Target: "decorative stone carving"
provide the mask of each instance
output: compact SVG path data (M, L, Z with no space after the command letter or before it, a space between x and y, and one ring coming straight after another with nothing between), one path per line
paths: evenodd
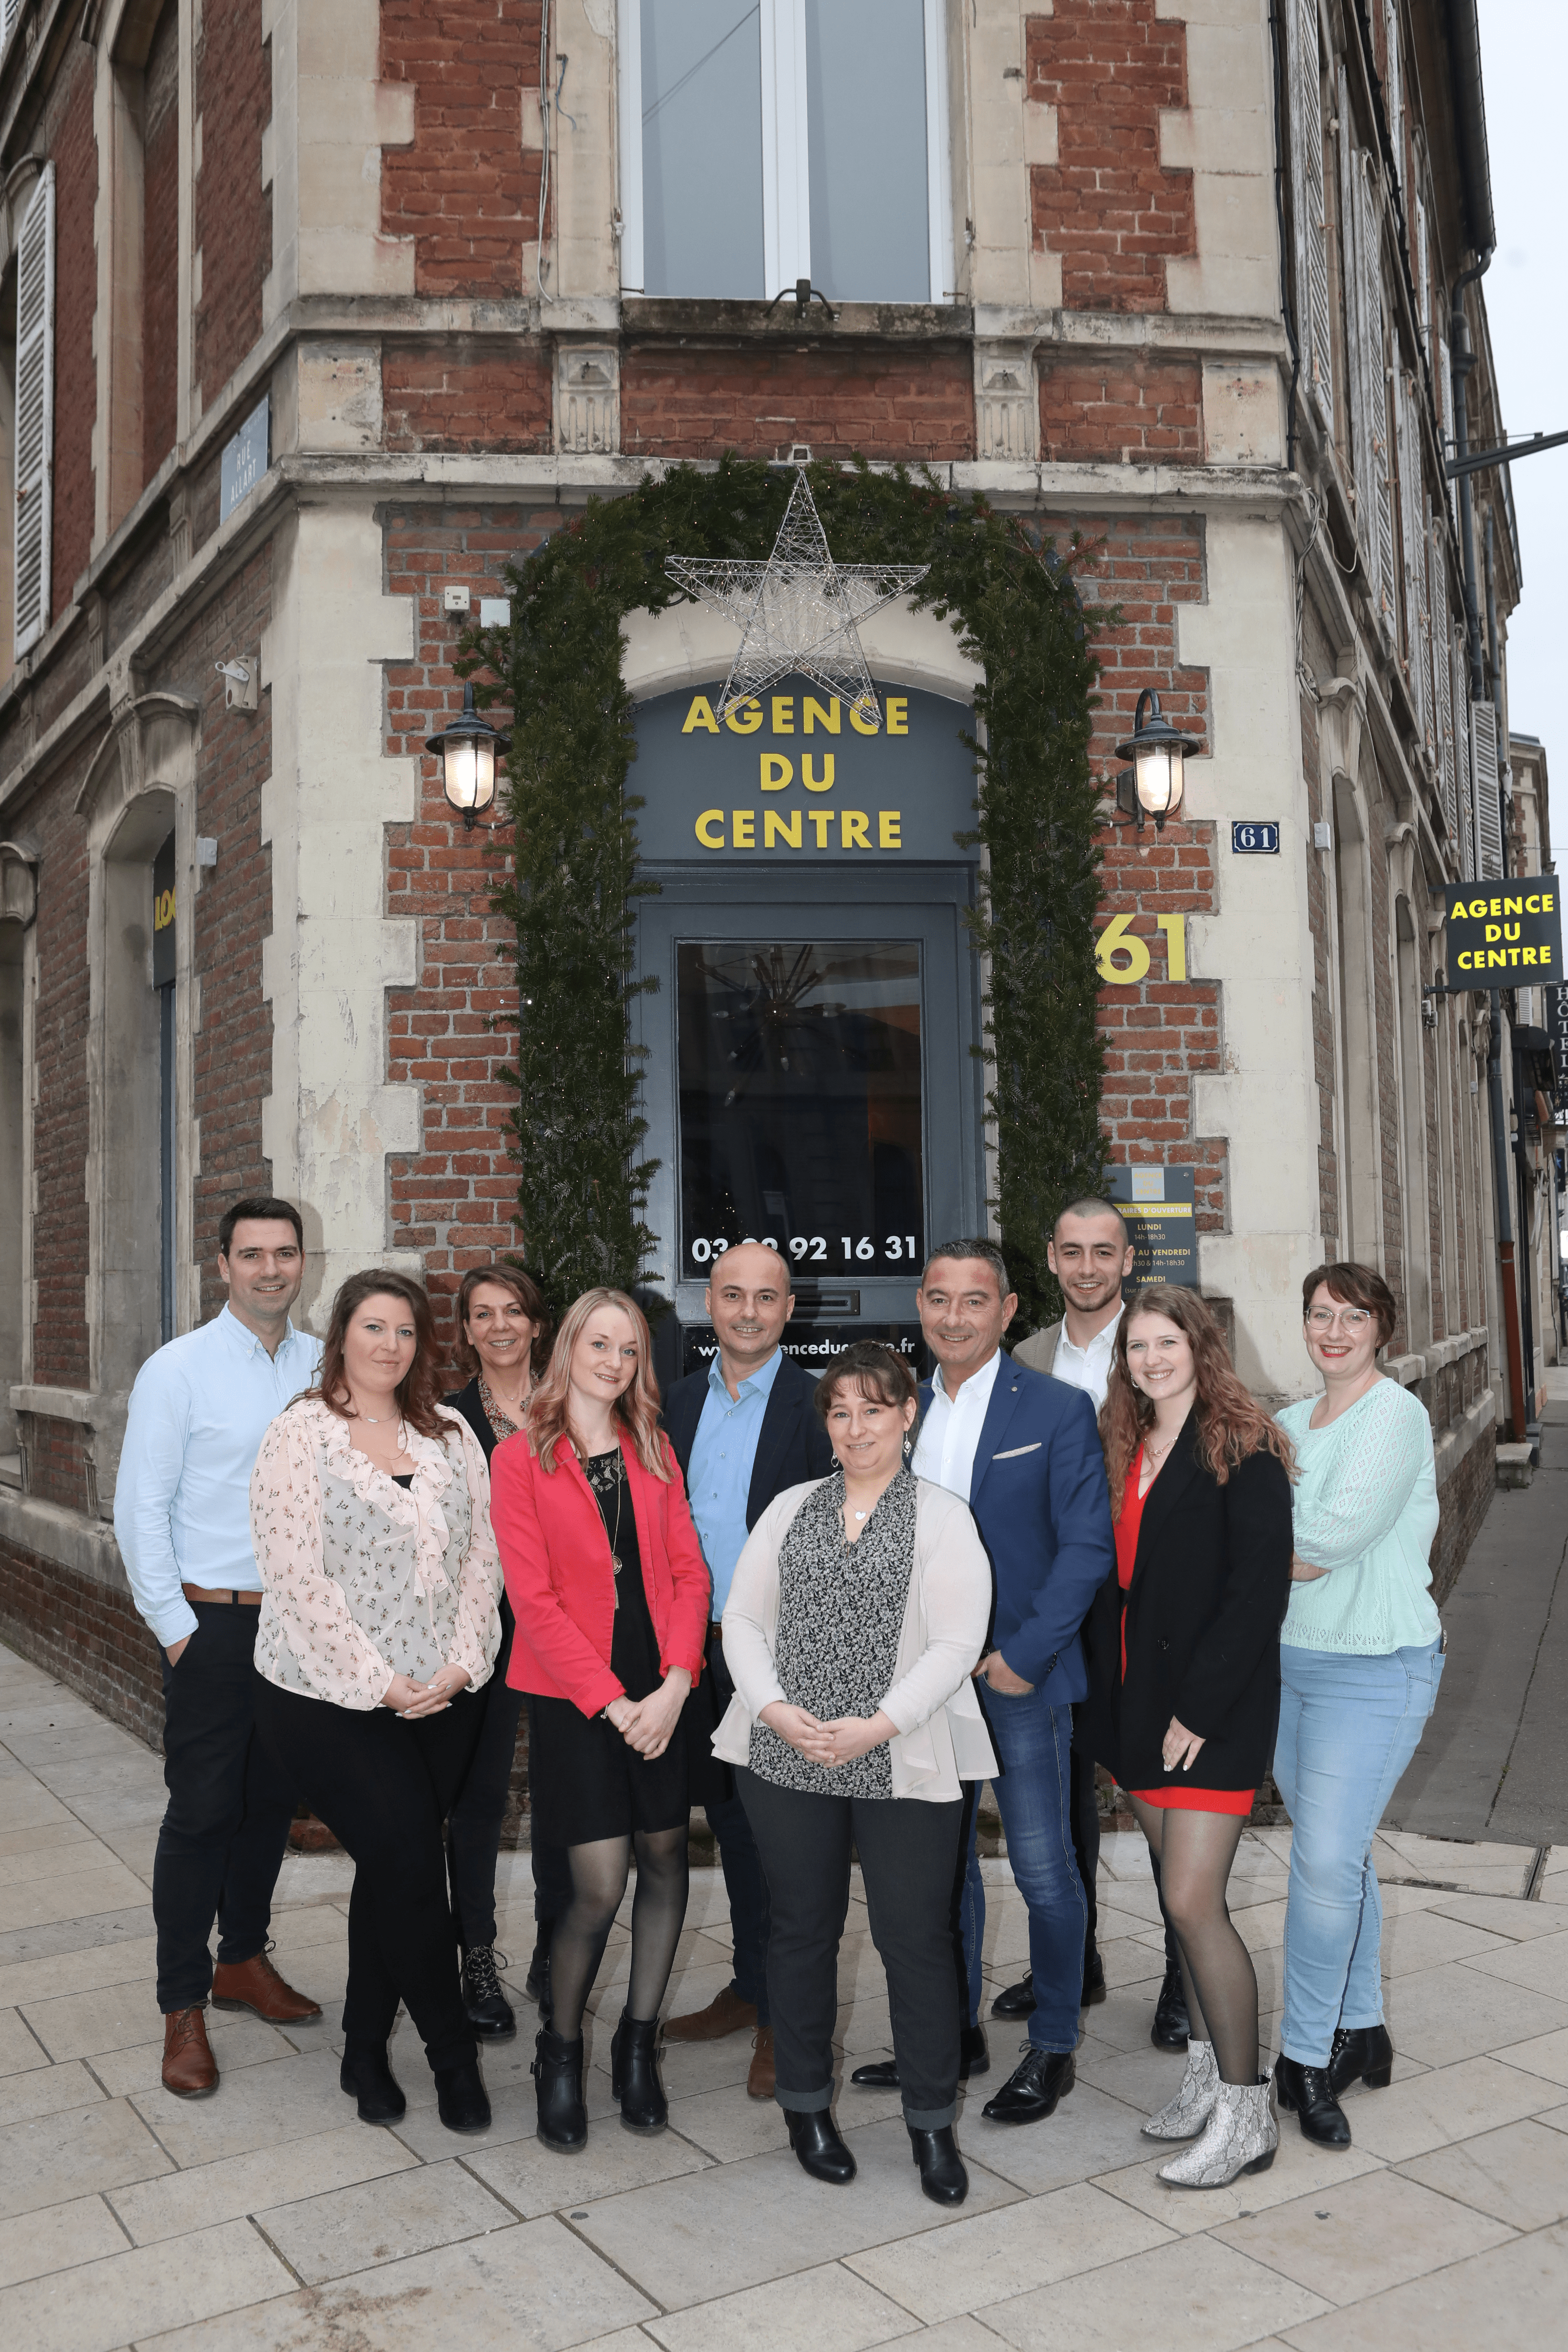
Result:
M614 344L580 345L564 343L557 345L554 381L554 440L557 452L605 456L619 453L620 445L619 386L620 354Z
M32 923L37 914L37 853L36 845L0 840L0 919L15 920L25 928Z
M1034 463L1038 454L1038 394L1032 342L986 343L977 342L974 349L976 447L979 459Z

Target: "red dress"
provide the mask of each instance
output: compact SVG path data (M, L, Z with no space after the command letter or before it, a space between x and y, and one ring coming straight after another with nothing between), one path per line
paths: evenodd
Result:
M1119 1582L1124 1593L1131 1588L1136 1559L1142 1512L1148 1496L1138 1492L1144 1452L1141 1445L1127 1475L1121 1510L1114 1528ZM1154 1808L1249 1815L1256 1791L1218 1791L1185 1786L1129 1790L1130 1794ZM1121 1621L1121 1669L1123 1681L1126 1674L1126 1621L1124 1609Z

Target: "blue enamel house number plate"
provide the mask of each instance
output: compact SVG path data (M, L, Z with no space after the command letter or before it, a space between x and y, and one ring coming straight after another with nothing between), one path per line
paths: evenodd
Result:
M1279 825L1274 822L1234 821L1231 829L1233 853L1241 854L1278 854L1279 847Z

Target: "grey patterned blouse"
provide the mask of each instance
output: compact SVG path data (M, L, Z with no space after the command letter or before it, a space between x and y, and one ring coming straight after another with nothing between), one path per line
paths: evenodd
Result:
M844 1481L841 1468L813 1487L789 1528L779 1552L779 1603L774 1664L779 1682L789 1701L823 1720L875 1715L896 1678L896 1660L914 1561L917 1482L907 1466L895 1474L854 1544L843 1534ZM750 1766L762 1780L808 1793L891 1800L890 1756L887 1743L832 1769L808 1760L760 1721L751 1731Z

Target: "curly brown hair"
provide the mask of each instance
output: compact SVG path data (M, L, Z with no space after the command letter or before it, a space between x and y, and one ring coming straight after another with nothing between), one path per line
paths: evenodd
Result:
M344 1343L348 1326L360 1307L371 1297L383 1297L401 1300L410 1311L416 1332L416 1355L395 1394L398 1408L407 1424L427 1438L440 1436L451 1417L441 1414L440 1352L429 1302L422 1285L405 1274L372 1268L347 1276L333 1299L317 1382L297 1402L320 1402L341 1419L357 1418L349 1408L344 1370Z
M1108 1396L1099 1417L1113 1516L1120 1513L1127 1475L1154 1418L1153 1403L1131 1381L1127 1354L1129 1332L1137 1317L1156 1314L1176 1325L1189 1339L1196 1375L1196 1395L1192 1410L1200 1460L1221 1486L1242 1460L1261 1449L1272 1452L1294 1478L1295 1453L1289 1438L1245 1387L1234 1370L1216 1316L1195 1291L1157 1283L1140 1289L1128 1303L1118 1328Z

